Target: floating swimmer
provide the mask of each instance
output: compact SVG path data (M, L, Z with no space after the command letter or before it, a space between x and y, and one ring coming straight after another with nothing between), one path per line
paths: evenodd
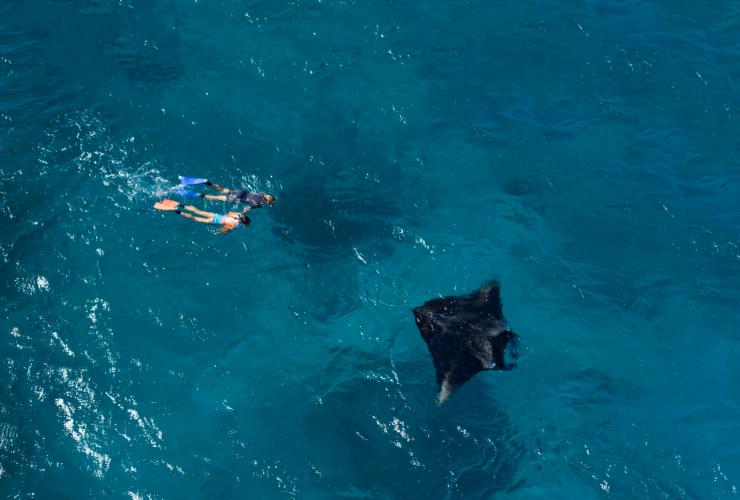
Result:
M211 200L222 201L233 203L240 202L249 205L241 212L245 213L254 208L260 208L266 204L272 206L275 200L271 194L265 193L250 192L242 189L229 189L218 185L208 180L209 179L179 176L182 186L178 189L177 194L190 198L199 197ZM194 185L205 184L222 194L218 195L211 195L192 191L188 186Z
M246 227L252 222L245 213L231 212L222 215L201 210L193 206L183 204L177 201L168 199L165 199L153 205L155 209L166 211L172 211L182 216L194 221L206 224L212 224L221 226L216 232L216 234L223 234L240 227Z

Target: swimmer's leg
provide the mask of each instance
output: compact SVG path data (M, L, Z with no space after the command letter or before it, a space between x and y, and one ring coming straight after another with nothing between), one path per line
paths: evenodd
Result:
M194 216L194 215L177 210L175 213L191 220L202 223L209 224L212 222L212 217L202 217Z
M223 194L227 194L229 191L229 189L225 188L210 181L206 181L206 183L205 184L222 193Z
M211 200L222 201L227 201L227 196L225 195L213 195L201 194L200 196L203 198Z
M181 208L184 210L186 210L194 213L204 217L210 217L214 214L211 212L201 210L194 206L190 205L186 205Z

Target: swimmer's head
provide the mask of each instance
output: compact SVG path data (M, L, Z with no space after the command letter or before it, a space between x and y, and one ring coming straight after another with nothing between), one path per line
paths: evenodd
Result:
M241 224L245 225L246 226L252 223L251 222L251 221L247 215L243 213L240 213L238 217Z
M268 205L272 206L275 200L274 196L270 194L264 194L263 196L264 200Z

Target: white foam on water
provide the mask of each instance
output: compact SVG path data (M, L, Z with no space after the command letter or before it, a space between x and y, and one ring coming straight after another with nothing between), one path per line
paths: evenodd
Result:
M105 311L110 311L110 306L105 300L95 297L87 307L88 314L87 316L93 326L97 324L98 320L98 313L100 310Z
M52 336L60 345L66 354L71 357L75 357L75 354L64 341L60 338L59 334L55 331L53 333L52 331Z
M32 296L37 290L37 286L32 278L16 278L15 281L17 287L19 291L25 295Z
M391 425L394 431L402 437L406 441L411 443L412 439L408 434L406 424L401 420L397 417L393 417L391 421Z
M94 460L97 466L95 473L96 477L102 477L103 473L109 469L111 460L108 455L97 451L90 446L87 439L87 430L84 424L79 424L75 425L75 421L73 417L75 411L73 407L67 403L60 397L55 400L55 405L61 410L64 417L64 421L63 425L65 429L76 444L78 449Z
M439 251L437 247L427 242L426 239L417 234L411 232L401 226L395 225L392 229L393 238L399 241L404 241L411 239L414 247L420 247L432 256L436 255ZM445 253L443 249L441 253Z
M15 426L8 424L0 423L0 450L10 450L14 446L17 436L17 429Z
M47 279L43 276L37 276L36 280L36 284L39 289L41 290L48 291L49 289L49 283Z
M368 263L367 261L361 253L360 253L356 247L353 247L354 253L356 257L362 264L367 265Z
M163 439L163 433L154 423L151 419L141 417L139 413L135 408L127 409L128 416L136 422L143 432L146 439L153 448L161 448L161 442Z
M89 179L100 183L107 189L117 193L113 202L115 206L123 210L132 210L131 202L140 196L153 197L165 192L172 183L162 177L156 164L149 162L138 165L132 163L130 157L135 150L136 137L132 136L118 140L112 139L110 130L97 113L84 110L66 114L48 131L44 140L38 146L41 163L57 163L56 155L61 152L75 151L78 155L67 162L68 166Z

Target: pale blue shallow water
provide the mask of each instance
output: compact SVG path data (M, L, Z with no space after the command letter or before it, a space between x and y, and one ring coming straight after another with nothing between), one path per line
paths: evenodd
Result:
M740 5L736 2L469 1L451 2L85 0L3 1L0 12L0 495L15 498L666 498L737 499L740 485L740 171L737 158L740 133ZM505 314L523 341L523 356L515 372L479 374L441 407L436 407L434 370L409 309L441 294L465 293L495 276L502 282ZM179 173L276 193L276 207L257 211L248 230L216 237L205 227L150 209L174 184Z

